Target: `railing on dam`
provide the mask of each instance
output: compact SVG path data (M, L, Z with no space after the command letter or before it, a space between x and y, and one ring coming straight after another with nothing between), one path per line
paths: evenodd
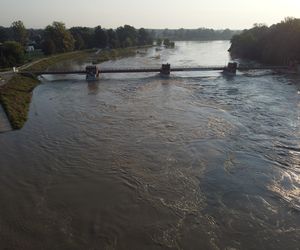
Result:
M86 75L87 79L90 78L97 78L100 74L111 73L138 73L157 72L163 75L168 75L172 72L177 72L200 71L222 71L229 74L236 74L237 71L262 70L266 70L285 71L290 72L294 71L295 73L300 71L300 67L297 65L292 66L294 67L288 66L240 66L235 62L231 62L226 66L208 66L186 67L173 67L169 64L162 64L161 67L151 68L100 68L96 66L86 66L85 70L65 71L26 71L18 72L23 74L44 75L58 75L77 74L81 74Z

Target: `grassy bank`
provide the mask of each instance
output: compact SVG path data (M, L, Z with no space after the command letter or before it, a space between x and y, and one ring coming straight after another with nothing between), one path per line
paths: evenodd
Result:
M33 89L39 84L38 80L34 78L19 75L15 75L6 85L0 87L0 101L7 115L13 129L18 129L22 128L27 119Z
M137 49L145 49L152 46L145 46L141 47L121 48L109 50L102 50L99 54L95 54L96 50L90 50L78 51L60 54L38 60L24 69L27 71L42 71L46 70L51 66L63 61L73 60L77 60L89 58L94 64L96 64L110 60L114 60L125 57L134 56Z
M0 68L0 72L5 72L13 69L11 68Z
M33 90L39 83L38 79L33 76L29 75L22 75L18 74L13 76L5 85L0 87L0 103L3 107L6 113L11 125L13 129L21 129L24 125L27 119L30 104ZM92 51L77 51L75 52L65 53L38 60L29 65L25 66L25 71L40 71L45 70L49 67L63 61L72 60L76 60L84 58L91 55Z
M95 50L86 50L82 51L78 51L66 53L55 55L45 58L38 60L27 67L26 68L25 70L28 71L43 71L59 62L71 60L76 60L83 59L91 55L94 51Z

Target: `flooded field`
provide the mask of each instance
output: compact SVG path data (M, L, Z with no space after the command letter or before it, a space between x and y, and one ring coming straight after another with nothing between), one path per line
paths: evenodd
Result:
M288 75L273 75L270 71L240 73L235 77L225 77L219 72L190 72L172 74L168 79L155 74L103 74L98 82L87 83L83 76L47 76L34 91L28 122L22 130L0 134L0 248L7 249L199 249L299 249L300 231L300 77ZM168 62L175 66L196 66L225 65L229 60L227 41L211 42L178 42L175 49L156 52L153 48L134 57L104 63L99 67L153 67ZM74 63L73 68L85 67Z

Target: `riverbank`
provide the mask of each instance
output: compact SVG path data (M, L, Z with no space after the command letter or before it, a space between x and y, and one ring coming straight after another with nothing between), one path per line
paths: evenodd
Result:
M21 129L24 125L27 119L33 89L40 84L38 79L33 76L27 75L14 74L11 79L7 81L4 85L0 86L0 103L3 107L4 110L13 129ZM146 49L150 46L145 46L141 47L124 48L109 50L103 50L98 53L94 50L79 51L61 54L41 59L26 65L19 67L19 71L43 71L56 64L64 61L75 60L84 60L91 61L94 65L106 61L113 60L124 57L135 56L137 49Z
M32 95L32 92L36 86L38 86L40 82L36 77L28 75L27 76L19 74L18 75L11 73L4 82L0 86L0 104L1 104L9 122L13 130L14 129L21 129L24 125L27 119L30 104ZM22 66L17 69L20 71L34 71L45 70L50 67L60 62L70 60L76 60L83 59L91 55L95 50L86 50L84 51L78 51L56 55L49 57L43 58ZM6 124L5 118L3 116L2 121Z
M1 105L0 106L0 133L2 133L7 132L12 130L12 128L8 119L7 120L7 116L6 113Z
M77 60L84 59L92 55L95 51L96 50L85 50L83 51L78 51L65 53L56 55L49 57L43 58L26 65L19 67L19 71L25 70L28 71L42 71L46 70L57 63L64 61L73 60Z
M39 83L37 79L20 75L14 75L8 82L8 83L0 88L0 102L4 110L13 129L18 129L22 128L27 119L28 112L33 90Z

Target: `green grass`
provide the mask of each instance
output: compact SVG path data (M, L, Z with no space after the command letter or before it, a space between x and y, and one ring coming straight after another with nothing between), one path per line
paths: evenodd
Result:
M84 58L90 56L91 54L94 50L85 50L83 51L78 51L66 53L55 55L42 59L38 62L27 68L26 67L26 71L43 71L45 70L49 67L63 61L72 60L76 60Z
M25 54L24 58L25 62L26 63L35 61L39 59L44 58L46 57L42 51L40 50L34 50L36 51L25 53Z
M12 66L11 68L0 68L0 72L3 72L12 70Z
M19 75L15 75L6 85L0 87L0 101L7 115L13 129L21 129L25 123L27 119L30 104L33 90L39 83L38 79L23 76Z

